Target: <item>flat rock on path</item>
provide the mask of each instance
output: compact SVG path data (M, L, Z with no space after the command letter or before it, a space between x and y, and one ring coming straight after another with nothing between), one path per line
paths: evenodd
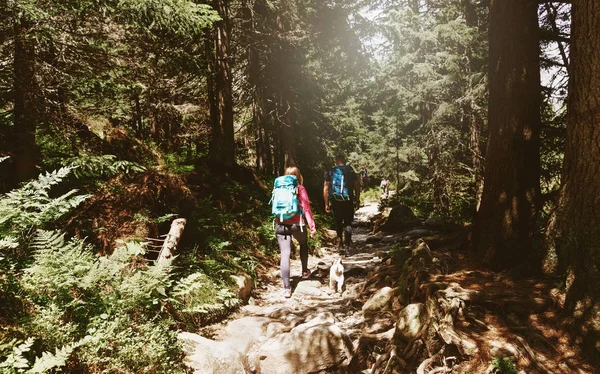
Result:
M377 204L368 204L357 211L355 220L359 223L353 229L353 243L350 256L341 258L345 269L344 289L341 295L329 288L329 267L339 255L334 248L323 248L322 257L309 256L309 268L313 272L308 279L301 279L301 264L298 256L291 260L291 268L293 293L290 299L283 298L283 289L279 269L274 269L271 283L260 285L251 304L244 306L226 322L210 326L202 331L212 339L189 333L182 333L179 338L185 342L188 365L198 373L245 373L249 372L274 373L306 373L332 369L349 364L365 321L361 308L357 301L367 274L378 266L382 260L376 255L377 247L365 244L368 237L366 224L377 211ZM310 366L305 362L310 358Z

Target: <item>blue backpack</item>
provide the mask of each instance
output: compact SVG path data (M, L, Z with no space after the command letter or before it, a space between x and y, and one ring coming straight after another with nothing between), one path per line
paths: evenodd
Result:
M272 207L272 214L280 219L280 222L291 218L296 215L301 214L301 210L298 198L298 181L295 175L285 175L276 178L274 182L274 186L271 199Z
M329 196L330 200L339 201L350 201L350 193L349 188L352 188L352 181L347 179L350 174L351 167L347 165L341 166L336 166L332 169L331 182Z

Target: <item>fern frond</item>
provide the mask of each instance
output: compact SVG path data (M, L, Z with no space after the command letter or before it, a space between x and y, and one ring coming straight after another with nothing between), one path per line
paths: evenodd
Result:
M240 301L232 291L216 284L208 277L204 274L200 273L194 273L182 279L174 286L171 294L176 302L182 305L182 311L185 313L196 314L196 313L208 315L217 313L237 305Z
M60 349L56 348L55 354L48 352L43 352L41 357L37 357L33 366L28 372L33 374L44 373L52 369L58 368L66 365L67 360L77 345L68 345Z
M17 238L13 236L3 236L5 237L0 237L0 249L12 249L17 248L19 244Z
M89 272L96 258L92 252L84 244L82 240L65 241L64 234L54 231L48 231L38 230L33 238L31 246L34 251L34 265L26 269L23 278L25 287L30 288L32 292L39 292L47 286L49 295L53 296L71 288L81 285L81 281Z
M4 361L0 363L0 371L5 372L22 372L30 367L28 360L24 357L24 353L29 352L34 342L34 338L30 337L24 342L18 345L14 345L12 348L12 352L10 352ZM17 342L13 340L12 344L16 344Z
M49 249L60 248L64 247L64 238L65 234L57 231L38 230L32 241L31 248L37 251L41 251Z
M49 197L49 193L52 188L63 180L74 169L71 167L65 167L58 170L42 174L35 180L29 182L17 189L11 191L0 197L0 236L5 231L12 230L14 234L20 231L26 230L32 227L41 227L46 223L55 221L62 216L72 210L90 196L88 195L76 195L77 190L72 190L56 198Z
M51 172L41 173L37 179L29 182L22 188L24 189L34 191L42 193L46 196L51 187L60 183L73 169L72 167L62 167L61 169L55 170Z
M103 178L112 177L121 174L129 174L142 172L146 170L143 166L134 162L123 160L117 160L116 155L104 155L98 156L88 155L84 155L68 160L70 167L74 168L73 175L78 178Z

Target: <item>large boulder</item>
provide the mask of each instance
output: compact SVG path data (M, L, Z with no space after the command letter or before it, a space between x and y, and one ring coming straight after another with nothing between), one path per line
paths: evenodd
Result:
M381 230L387 232L398 232L410 227L419 226L421 222L414 214L412 210L408 207L400 204L392 208L388 217L384 224L381 226Z
M266 317L254 316L248 316L229 322L223 330L220 340L227 342L230 347L243 354L247 353L250 348L261 339L270 324L274 322L272 319Z
M245 370L242 361L242 354L226 342L214 341L192 333L182 332L177 337L183 342L184 350L186 355L185 362L188 367L192 369L194 374L220 374L224 373L239 374L245 374Z
M314 280L305 280L307 281L302 281L298 283L293 293L299 295L318 296L322 296L323 292L321 288L322 286L321 282Z
M351 362L353 346L350 338L337 326L329 321L327 316L321 316L317 322L307 322L296 327L289 332L267 340L260 348L257 355L248 356L250 366L259 370L260 374L304 374L321 372L347 366Z
M238 297L242 300L245 305L250 298L252 290L253 285L253 281L252 277L247 274L241 274L239 275L230 275L231 278L235 283L237 287L236 293Z
M390 287L384 287L371 296L371 297L362 307L362 312L373 312L378 311L386 307L392 298L395 291Z
M399 312L399 316L396 324L396 328L394 338L401 341L409 341L415 337L421 329L426 320L427 314L426 306L421 303L414 303L408 305Z
M440 216L434 216L429 218L424 221L424 224L430 227L437 229L441 229L448 225L448 221L442 217Z

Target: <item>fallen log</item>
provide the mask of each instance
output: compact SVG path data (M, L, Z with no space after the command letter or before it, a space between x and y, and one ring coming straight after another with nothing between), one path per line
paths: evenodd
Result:
M163 265L167 264L169 260L173 257L174 252L180 239L186 224L186 219L182 218L178 218L173 221L172 224L157 258L157 262L159 265Z

